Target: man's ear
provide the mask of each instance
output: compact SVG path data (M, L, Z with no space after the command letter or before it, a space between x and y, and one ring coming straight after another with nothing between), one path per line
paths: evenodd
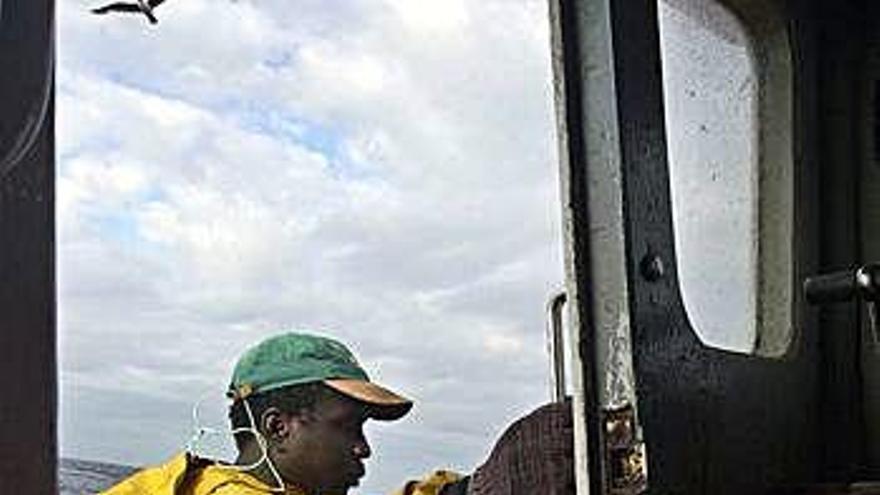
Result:
M266 409L261 416L260 421L261 428L268 441L281 440L287 437L298 427L291 415L284 413L278 408L273 406Z

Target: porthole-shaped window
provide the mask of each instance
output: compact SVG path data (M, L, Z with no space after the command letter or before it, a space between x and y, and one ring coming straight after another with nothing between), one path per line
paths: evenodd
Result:
M791 334L791 268L792 192L790 62L784 24L774 25L770 12L754 19L738 16L737 2L721 3L715 0L660 0L659 7L667 145L678 274L681 293L692 327L706 345L740 352L778 355L785 351ZM747 12L763 12L751 1Z

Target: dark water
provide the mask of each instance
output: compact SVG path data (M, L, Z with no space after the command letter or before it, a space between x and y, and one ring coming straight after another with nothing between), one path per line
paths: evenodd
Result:
M137 468L127 466L72 459L60 459L59 464L59 475L60 495L91 495L106 489L135 471Z

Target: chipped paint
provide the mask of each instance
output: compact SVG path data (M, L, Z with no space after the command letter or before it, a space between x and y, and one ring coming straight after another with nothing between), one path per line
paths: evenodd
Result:
M628 321L619 321L617 326L609 331L606 337L607 360L604 369L604 377L605 381L604 390L604 407L614 409L621 408L633 402L635 398L634 379L630 339L630 329Z

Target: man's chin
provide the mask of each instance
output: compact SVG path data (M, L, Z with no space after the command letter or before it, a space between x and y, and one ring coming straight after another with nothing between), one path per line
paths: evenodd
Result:
M360 481L365 475L364 470L359 472L355 472L350 474L344 478L338 480L341 484L331 488L325 488L323 492L319 492L323 495L345 495L353 488L360 486Z
M350 476L346 483L348 488L356 487L360 485L360 481L366 474L365 470L362 468Z
M328 489L320 493L322 495L347 495L351 489L356 487L360 485L359 479L355 479L350 480L346 481L345 486Z
M346 492L352 488L357 487L360 485L360 476L357 477L352 479L348 484L346 488Z

